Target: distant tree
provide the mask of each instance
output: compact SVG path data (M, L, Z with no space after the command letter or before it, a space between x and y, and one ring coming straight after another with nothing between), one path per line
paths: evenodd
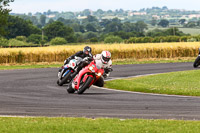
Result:
M164 31L166 35L169 35L180 36L187 35L185 34L181 31L179 31L179 29L175 27L171 28L170 28Z
M163 10L168 10L168 7L167 6L163 6L162 9Z
M121 43L123 41L122 38L121 38L118 36L111 36L113 35L109 36L104 39L104 43Z
M169 21L165 19L161 20L158 24L160 26L164 27L168 27L169 25Z
M192 28L196 27L196 23L192 21L190 22L188 22L188 23L184 25L184 27L191 28Z
M197 26L200 26L200 21L199 19L196 23Z
M186 34L179 30L178 28L174 27L172 28L170 28L165 30L155 29L147 32L146 35L147 36L153 37L166 36L186 36L189 34Z
M105 31L106 32L115 32L123 30L122 29L122 24L121 23L113 22L111 23L107 25L106 24Z
M121 23L121 20L116 17L117 18L113 18L112 21L113 22L117 23Z
M97 15L103 15L104 13L105 12L101 9L98 9L96 12Z
M6 35L6 31L5 28L7 27L8 23L7 18L8 20L9 13L11 10L5 7L8 7L10 2L14 2L14 0L0 0L0 36L2 36Z
M112 35L121 37L123 39L129 39L131 37L137 37L146 36L144 34L137 32L134 31L132 32L119 31L117 32L109 33L109 35Z
M112 10L108 10L107 12L108 14L112 14L114 12Z
M98 23L98 19L94 16L88 15L87 18L82 21L83 24L94 23Z
M86 41L86 39L97 38L97 33L93 32L88 32L83 34L83 37Z
M40 24L43 26L45 26L46 22L46 16L45 15L41 15L40 18Z
M165 36L165 32L164 34L163 30L157 29L153 29L155 30L148 31L146 34L146 36L154 37L159 36Z
M63 17L60 17L56 20L59 21L65 24L65 20L66 21Z
M112 23L112 21L107 19L102 19L100 23L99 22L100 26L105 27L107 27L105 26L109 24Z
M91 15L91 11L88 9L86 9L82 12L84 16L88 16Z
M8 33L6 36L6 38L15 38L17 36L25 36L27 37L32 34L40 34L41 32L42 31L31 23L31 22L18 17L13 16L9 16L8 18L8 22L9 24L7 28L6 29Z
M182 25L184 25L186 21L186 19L180 19L178 22Z
M27 41L30 42L31 42L35 44L40 44L42 40L42 35L36 34L32 34L28 37ZM48 40L48 39L45 35L43 39L46 41Z
M53 38L50 42L51 45L62 45L67 43L67 40L65 38L59 37L55 37L57 38Z
M90 16L87 16L88 23L89 22L98 22L98 19L94 16L89 15Z
M73 42L74 40L74 32L72 28L64 25L62 22L56 21L52 23L45 26L44 28L44 32L45 34L48 38L50 40L56 37L61 37L65 38L68 42Z
M97 31L94 25L93 25L89 23L89 24L86 25L86 30L89 31L96 32Z
M135 23L134 23L127 22L123 23L123 31L128 32L130 32L135 31L136 27Z
M54 22L54 21L51 17L51 20L50 18L47 24L50 24Z
M34 25L38 25L39 24L38 20L36 16L31 16L30 21L31 19L31 21Z
M151 21L151 25L154 26L156 26L157 22L157 20L153 18Z
M139 21L135 23L136 27L136 32L144 32L144 30L148 29L147 24L142 21Z

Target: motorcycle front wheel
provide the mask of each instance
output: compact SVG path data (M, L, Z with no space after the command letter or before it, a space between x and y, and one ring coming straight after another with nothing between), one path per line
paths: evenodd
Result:
M74 93L75 91L72 87L72 82L71 82L68 87L67 90L68 93Z
M200 56L198 56L195 61L193 65L194 68L197 68L200 64Z
M91 82L92 82L93 78L89 76L84 83L82 83L77 91L78 94L83 94L86 89L87 89Z
M58 79L57 81L57 83L60 87L61 86L66 83L68 83L67 80L69 80L71 73L71 72L70 70L67 74L68 75L64 75L66 76L61 79L62 80Z

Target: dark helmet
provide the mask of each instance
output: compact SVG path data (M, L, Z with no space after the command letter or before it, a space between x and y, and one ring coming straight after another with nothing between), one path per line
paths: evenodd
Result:
M87 46L85 46L83 50L84 54L87 50L89 54L90 52L91 54L92 50L91 47Z

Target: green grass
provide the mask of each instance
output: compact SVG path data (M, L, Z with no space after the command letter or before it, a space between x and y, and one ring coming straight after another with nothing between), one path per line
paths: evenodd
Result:
M169 63L186 62L194 62L195 58L191 57L192 58L182 58L178 59L180 58L174 59L159 59L143 60L145 59L141 60L127 59L114 60L113 62L113 65L117 65L134 64L145 64L162 63ZM54 68L59 67L63 65L63 63L58 63L54 64L56 63L49 64L45 63L43 64L39 63L41 64L10 64L12 65L8 64L4 64L0 65L0 70L18 69L24 69L41 68Z
M200 130L200 121L194 121L172 120L153 120L131 119L124 120L116 119L98 119L76 118L23 118L1 117L0 120L0 132L3 133L58 133L123 133L177 133L192 133L199 132Z
M41 65L36 64L32 65L31 64L25 65L27 64L22 64L20 65L0 65L0 70L4 70L17 69L27 69L42 68L53 68L62 66L62 64L57 64L43 65L39 64Z
M114 89L132 91L138 92L153 93L166 94L175 95L179 95L196 96L200 96L200 79L199 81L200 70L191 70L193 71L188 71L176 72L161 74L148 76L144 76L135 78L125 79L115 80L106 82L106 83L105 87Z

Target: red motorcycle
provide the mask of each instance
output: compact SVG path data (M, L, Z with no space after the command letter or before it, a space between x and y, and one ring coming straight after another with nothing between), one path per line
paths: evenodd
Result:
M74 93L76 90L78 94L81 94L92 85L103 75L104 71L104 69L99 67L99 66L96 65L95 60L93 60L93 61L79 72L79 73L73 80L69 85L67 89L68 93Z

